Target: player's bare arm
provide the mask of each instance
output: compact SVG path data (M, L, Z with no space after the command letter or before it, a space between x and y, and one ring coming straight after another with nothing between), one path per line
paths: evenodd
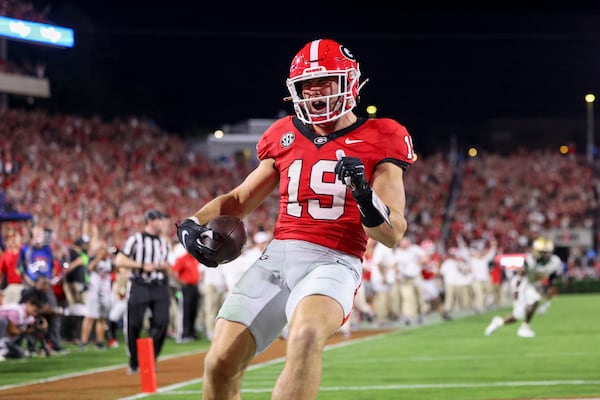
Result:
M404 215L405 205L405 193L403 181L403 170L395 164L388 162L380 164L374 172L372 181L374 191L388 208L390 212L389 217L391 224L383 223L375 227L365 227L366 233L372 238L380 242L388 247L395 247L403 237L407 229L407 223Z
M274 159L265 159L260 162L256 169L249 174L242 183L229 192L225 194L218 196L209 202L194 214L200 224L205 224L210 220L220 215L233 215L242 218L254 210L266 199L271 195L277 186L279 181L279 176L274 167Z

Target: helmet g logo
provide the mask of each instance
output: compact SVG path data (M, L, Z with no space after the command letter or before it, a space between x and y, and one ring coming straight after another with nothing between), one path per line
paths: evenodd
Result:
M353 61L355 61L355 58L351 51L346 47L344 46L340 46L340 52L347 58Z

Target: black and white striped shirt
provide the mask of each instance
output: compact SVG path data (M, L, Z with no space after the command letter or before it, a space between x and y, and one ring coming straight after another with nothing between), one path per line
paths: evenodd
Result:
M145 232L139 232L130 236L125 243L121 251L125 255L136 262L144 264L162 264L168 260L170 251L170 247L166 240L158 236L152 235ZM140 281L148 283L168 283L168 278L166 272L160 271L146 272L141 269L132 269L130 279L136 281Z

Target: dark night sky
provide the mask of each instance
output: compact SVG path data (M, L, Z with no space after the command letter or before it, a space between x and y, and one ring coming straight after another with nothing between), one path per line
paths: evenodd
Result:
M521 117L546 117L585 118L584 94L590 92L600 93L600 7L546 6L522 8L486 3L493 11L462 7L456 4L442 8L423 5L381 7L372 2L360 8L352 6L317 8L316 2L292 2L267 9L256 2L237 8L230 3L189 6L201 2L167 1L158 6L151 2L119 1L64 1L42 2L53 6L48 18L56 24L75 28L77 46L73 49L32 49L32 45L10 42L9 56L35 55L46 60L53 93L53 99L39 103L51 111L111 116L130 114L146 115L170 130L186 132L193 128L204 131L250 118L275 118L280 110L292 111L280 98L287 95L284 83L292 56L308 41L318 37L330 37L348 46L359 59L363 76L370 79L363 91L359 112L363 114L366 104L375 103L379 109L378 116L390 116L405 124L415 136L425 137L433 126L447 123L466 124L496 118Z

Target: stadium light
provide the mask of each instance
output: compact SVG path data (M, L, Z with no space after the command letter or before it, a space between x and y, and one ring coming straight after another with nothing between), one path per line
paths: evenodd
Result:
M219 139L224 137L224 131L220 129L216 129L213 134L215 138Z
M477 157L478 153L478 151L476 147L470 147L467 152L468 156L471 158Z
M371 105L367 106L366 110L369 117L370 118L375 118L376 116L377 111L377 107L374 105Z
M586 94L585 97L587 112L587 159L589 163L592 163L594 159L594 110L595 94Z

